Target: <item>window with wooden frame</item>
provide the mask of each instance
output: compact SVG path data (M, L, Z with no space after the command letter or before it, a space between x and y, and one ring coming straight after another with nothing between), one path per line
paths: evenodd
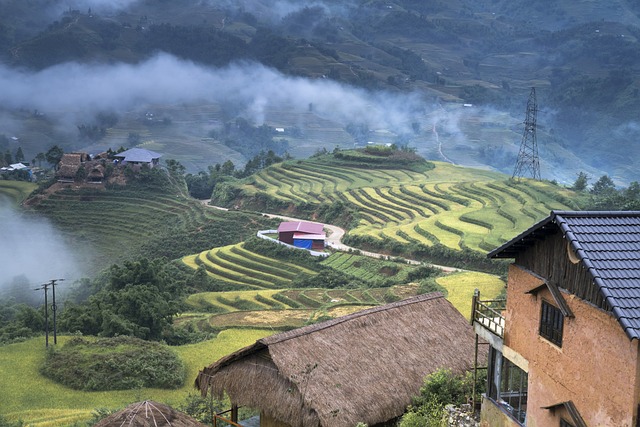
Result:
M526 418L528 390L528 374L512 362L503 356L501 352L491 347L489 354L487 397L500 407L522 426L526 424Z
M560 347L562 346L564 316L561 310L553 305L542 299L541 312L540 327L539 331L540 335Z

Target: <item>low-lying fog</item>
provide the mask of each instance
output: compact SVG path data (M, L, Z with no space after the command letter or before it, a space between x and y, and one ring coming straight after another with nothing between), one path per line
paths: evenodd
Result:
M0 299L4 300L14 297L20 300L43 297L34 288L53 279L65 279L70 286L72 281L82 276L82 268L73 250L50 222L45 219L21 213L16 209L5 199L0 196L0 235L2 239L0 246Z

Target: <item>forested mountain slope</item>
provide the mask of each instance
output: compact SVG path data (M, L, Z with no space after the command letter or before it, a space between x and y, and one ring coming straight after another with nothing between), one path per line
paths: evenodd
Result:
M10 135L20 128L30 157L42 149L37 141L60 142L70 148L100 149L108 144L131 145L151 141L175 158L184 158L190 170L205 169L206 158L225 145L217 132L221 125L240 116L250 119L251 124L301 130L295 136L287 135L288 150L298 157L306 157L317 149L390 140L415 146L419 153L435 160L445 160L464 165L483 165L510 174L520 142L526 99L531 86L537 87L539 103L538 132L542 168L547 177L569 182L582 169L594 177L609 173L619 184L638 179L632 160L638 157L638 127L635 119L640 111L638 74L640 22L638 5L629 0L616 0L602 4L590 1L410 1L355 1L293 2L278 0L258 0L242 2L131 0L108 5L91 1L61 2L54 7L49 1L3 1L0 17L0 45L3 79L10 86L17 70L50 83L50 87L65 83L55 69L65 73L70 64L105 64L103 68L80 68L82 75L95 73L97 80L111 86L122 102L126 84L112 75L122 76L120 64L132 64L128 78L147 77L148 84L167 85L169 81L153 78L162 68L172 75L174 84L191 73L201 97L170 94L161 100L144 93L122 106L100 93L83 114L67 117L77 101L61 107L50 101L40 103L15 91L3 106L6 125L0 132ZM325 112L319 92L331 81L344 85L326 93L353 107L352 92L374 107L360 114L350 111ZM181 62L144 67L161 52L203 66L197 72L220 74L219 67L240 63L245 65L210 83ZM259 87L243 84L251 93L235 98L215 90L229 85L232 80L260 83ZM77 133L77 125L93 123L109 129L101 140L88 140ZM239 164L249 159L230 144L220 154ZM25 110L44 112L51 123L35 125ZM164 128L143 121L144 113L149 111L164 119ZM101 123L97 114L107 112L117 115L118 122ZM282 73L263 77L257 62ZM347 130L349 125L367 130L360 138ZM0 149L13 148L8 141L0 141ZM446 159L437 152L438 143L443 145ZM457 108L463 104L474 104L470 109ZM185 107L193 108L184 119ZM270 85L280 91L264 91ZM168 144L181 139L184 145ZM369 113L380 108L379 116Z

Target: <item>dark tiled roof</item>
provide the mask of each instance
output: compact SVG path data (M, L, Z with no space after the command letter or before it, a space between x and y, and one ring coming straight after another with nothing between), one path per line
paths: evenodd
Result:
M570 243L575 253L593 276L594 282L612 309L614 315L630 338L640 339L640 211L614 211L590 212L552 211L550 216L487 255L492 258L512 258L523 248L532 244L538 236L550 233L552 228L559 227L565 237Z

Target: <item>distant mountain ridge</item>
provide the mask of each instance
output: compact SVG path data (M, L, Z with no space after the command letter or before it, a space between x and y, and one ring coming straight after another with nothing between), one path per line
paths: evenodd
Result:
M256 61L290 75L333 80L369 90L382 90L394 93L418 92L430 102L471 104L508 111L515 120L522 120L529 87L539 88L541 154L551 177L567 181L581 169L594 176L606 173L622 184L640 178L632 160L640 157L638 116L640 109L640 6L629 0L615 0L605 3L586 1L476 1L466 0L425 2L416 0L293 2L275 0L247 1L242 4L185 0L168 3L160 0L130 1L120 9L103 10L81 0L56 16L48 2L35 0L28 3L16 1L3 1L0 17L0 45L6 65L42 70L65 62L138 63L161 51L207 66L221 67L236 61ZM455 141L461 154L451 153L452 158L463 164L483 164L508 174L517 152L519 130L512 123L499 122L510 130L490 138L466 132L464 142ZM466 120L493 120L483 112ZM500 152L482 159L480 151ZM483 146L469 142L477 138Z

